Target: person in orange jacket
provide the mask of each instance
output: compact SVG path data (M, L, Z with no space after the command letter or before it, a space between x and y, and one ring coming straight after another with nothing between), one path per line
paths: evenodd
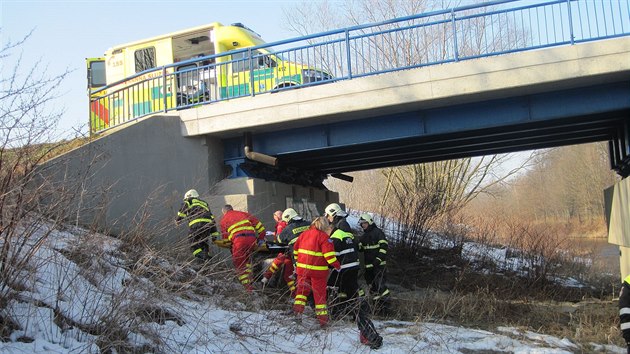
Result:
M334 247L325 230L329 229L329 224L325 218L318 217L311 224L309 229L301 233L294 245L294 255L296 258L296 270L298 283L293 308L294 313L299 316L303 313L309 294L312 292L315 305L315 313L321 327L325 327L328 323L329 318L326 304L327 300L327 280L329 272L329 268L332 267L338 272L341 268L340 264L335 255Z
M265 234L265 229L261 222L254 216L246 212L233 210L232 206L228 204L222 208L223 216L220 222L221 231L224 238L231 242L231 247L233 262L238 274L238 279L248 292L253 291L252 278L252 257L259 240L264 240Z

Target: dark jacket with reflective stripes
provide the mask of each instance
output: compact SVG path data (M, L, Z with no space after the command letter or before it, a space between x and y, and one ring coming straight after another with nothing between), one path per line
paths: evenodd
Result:
M352 232L352 230L346 219L346 217L335 216L332 222L332 226L336 229L340 229L343 231L348 232Z
M209 209L207 202L197 198L186 198L180 207L176 221L178 222L182 220L186 220L191 231L194 231L203 228L209 228L213 236L217 236L219 235L214 216Z
M297 239L300 234L309 229L311 223L302 219L298 220L291 219L279 235L277 235L276 240L279 244L283 244L288 245L288 253L293 261L293 245Z
M346 232L340 229L334 229L330 237L333 241L336 257L339 261L341 265L341 271L359 267L359 260L358 253L353 234L350 232Z
M619 297L619 305L620 327L623 337L630 346L630 275L629 275L624 279Z
M364 253L365 268L371 268L375 266L386 266L388 244L384 232L374 224L369 226L359 238L359 251Z

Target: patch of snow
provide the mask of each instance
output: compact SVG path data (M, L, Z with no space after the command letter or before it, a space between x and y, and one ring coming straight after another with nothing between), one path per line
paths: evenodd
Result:
M108 255L95 261L99 266L86 270L60 252L75 243L80 236L64 231L52 233L33 258L30 276L25 281L25 290L19 291L0 313L3 318L9 319L20 328L11 331L7 342L0 342L0 353L98 353L97 337L81 329L105 324L104 319L121 315L120 322L136 324L128 327L126 343L139 347L157 348L162 352L185 353L231 353L246 352L269 353L371 353L371 349L359 342L359 332L354 322L337 321L325 329L319 329L312 313L306 313L301 323L277 310L264 309L257 293L244 304L222 296L206 296L184 297L176 293L160 293L160 297L152 295L163 290L150 288L151 281L126 281L137 276L128 273L123 266L124 262L116 256L119 242L102 235L94 244L105 248L96 253ZM572 353L577 347L568 340L506 327L497 328L497 333L442 324L375 319L374 324L384 339L383 346L377 353L409 353L413 352L456 353L463 351L503 351L515 353ZM148 306L168 312L170 317L162 321L143 319L126 310L136 306ZM600 345L607 351L623 353L623 349L607 345ZM466 252L470 255L477 251L473 245L466 245ZM242 291L234 278L234 284L221 284ZM72 323L60 323L57 313ZM505 257L505 251L496 250L496 257ZM163 260L161 266L170 268ZM253 303L258 309L251 309Z

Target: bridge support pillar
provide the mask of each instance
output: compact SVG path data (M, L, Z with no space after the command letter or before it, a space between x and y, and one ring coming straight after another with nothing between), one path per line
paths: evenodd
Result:
M229 204L236 210L248 211L260 219L268 230L274 230L275 224L272 213L277 210L283 210L289 207L293 208L307 220L311 220L317 216L322 215L324 209L327 204L339 201L339 196L337 192L317 188L294 185L248 177L241 177L237 178L224 179L211 188L208 202L217 219L220 219L222 205Z

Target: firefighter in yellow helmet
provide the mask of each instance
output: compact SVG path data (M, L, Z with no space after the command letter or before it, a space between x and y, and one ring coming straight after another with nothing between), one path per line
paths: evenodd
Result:
M199 198L199 194L194 188L185 193L184 198L176 219L176 224L179 225L182 221L186 221L189 228L189 232L188 236L193 256L204 261L210 258L210 243L220 236L216 224L215 219L209 208L208 203Z

